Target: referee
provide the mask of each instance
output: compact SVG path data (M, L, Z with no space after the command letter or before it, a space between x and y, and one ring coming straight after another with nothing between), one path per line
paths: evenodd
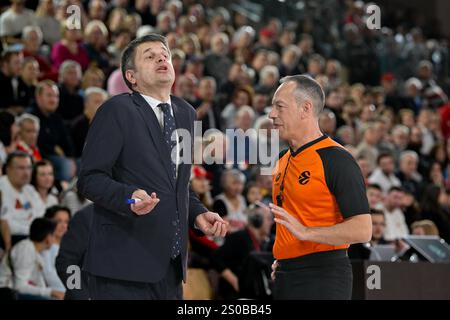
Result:
M371 235L371 220L363 176L354 158L339 144L320 132L318 118L324 106L324 93L318 82L303 74L281 78L281 84L274 95L269 116L273 121L275 129L279 130L280 137L289 143L290 148L281 154L273 174L273 202L270 206L275 216L276 227L276 238L274 248L274 256L277 260L274 294L274 299L351 299L352 287L352 269L347 254L347 249L350 244L370 241Z

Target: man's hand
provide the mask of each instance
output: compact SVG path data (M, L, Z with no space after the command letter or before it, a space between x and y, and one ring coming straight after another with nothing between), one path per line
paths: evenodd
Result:
M197 109L197 118L199 119L203 119L206 115L208 111L211 107L211 103L207 102L203 102Z
M279 207L272 203L270 203L269 206L271 210L275 217L274 221L279 224L285 226L296 238L300 240L307 240L307 234L308 228L303 225L294 217L290 214L283 208Z
M276 260L275 259L271 267L272 268L271 277L272 280L275 280L276 276L276 270L278 267L278 261Z
M57 300L63 300L65 295L65 293L60 291L54 290L52 290L51 293L51 297Z
M155 192L153 192L150 197L145 190L137 190L133 192L132 197L134 199L140 199L143 201L130 205L132 211L138 216L143 215L150 213L159 202L160 201L159 197L158 199Z
M197 216L195 222L196 226L206 235L218 237L224 237L228 230L228 222L225 221L216 213L208 211Z
M233 288L236 292L239 292L239 280L237 276L229 269L227 268L222 272L222 276Z

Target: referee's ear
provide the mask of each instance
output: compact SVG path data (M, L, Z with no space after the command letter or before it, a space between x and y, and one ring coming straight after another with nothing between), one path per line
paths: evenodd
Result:
M300 112L301 110L300 116L300 120L303 120L309 118L316 118L314 107L311 101L305 100L300 105Z

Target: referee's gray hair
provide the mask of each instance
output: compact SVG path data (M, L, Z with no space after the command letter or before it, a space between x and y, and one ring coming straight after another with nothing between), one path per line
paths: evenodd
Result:
M280 83L292 82L296 83L296 88L294 92L295 97L298 105L305 100L309 100L312 104L314 109L314 114L317 118L324 109L325 101L325 95L323 90L320 84L314 79L307 75L295 75L283 77L280 81Z
M22 127L23 123L26 122L32 122L36 125L38 130L40 129L40 122L39 118L33 115L28 113L24 113L18 117L17 118L15 122L19 127Z

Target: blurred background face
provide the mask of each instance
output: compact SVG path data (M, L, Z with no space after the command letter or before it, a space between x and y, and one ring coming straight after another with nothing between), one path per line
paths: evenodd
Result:
M423 227L416 227L412 230L412 234L415 235L422 236L426 235L426 233Z
M67 231L68 226L70 219L68 212L64 210L59 210L55 215L53 219L57 224L54 235L58 238L61 239Z
M72 66L74 67L68 67L65 71L63 77L63 82L66 86L71 87L75 87L79 85L81 80L81 76L79 72L76 67Z
M37 61L30 61L23 66L22 73L22 77L25 81L34 82L32 81L37 81L39 74L40 70L39 69L39 65Z
M373 188L368 188L366 192L370 208L376 208L382 201L382 193L379 189Z
M255 186L249 189L247 195L247 199L249 203L254 203L257 201L261 201L262 199L262 195L261 190L259 187Z
M38 52L42 42L36 31L30 31L27 36L24 42L25 48L32 53L34 53Z
M106 42L106 40L100 28L98 27L94 27L87 36L87 42L96 46L101 46L105 44Z
M97 73L93 73L95 72L88 74L87 78L83 79L83 84L81 85L85 88L92 87L103 88L104 78L100 75Z
M378 214L373 214L371 215L372 221L372 240L379 240L383 238L385 227L385 220L384 215Z
M38 188L49 189L53 186L54 182L54 176L53 167L49 165L44 165L46 166L42 166L38 167L36 176L37 178L37 184Z
M24 121L21 126L19 132L20 138L29 146L36 146L39 132L38 126L32 121Z
M226 179L225 190L228 195L234 197L239 195L242 194L244 187L244 185L240 179L236 177L228 176Z
M393 136L393 142L397 147L404 148L408 145L409 141L409 135L405 132L401 131L397 131Z
M253 118L249 112L245 112L236 117L235 124L236 128L239 128L245 131L246 131L251 128L252 128L253 124Z
M216 93L216 86L214 82L209 80L203 80L200 82L199 89L199 94L201 98L205 101L211 101L213 100Z
M401 191L392 191L388 194L387 199L388 203L391 207L396 208L401 207L404 201L404 193Z
M370 171L370 166L367 160L365 159L359 159L357 162L360 168L363 175L363 177L367 177L369 175Z
M233 101L236 107L238 108L244 105L248 105L250 101L250 100L247 93L244 91L239 91Z
M85 104L85 108L89 115L90 115L92 119L93 117L100 106L106 101L106 97L102 94L98 93L91 93L87 98Z
M93 2L92 0L89 9L89 16L91 19L92 20L99 20L103 21L105 19L106 15L106 6L104 2L103 1L95 0Z
M405 174L409 176L416 172L417 170L417 164L418 166L417 159L413 156L407 156L401 160L400 165L400 170Z
M222 38L223 37L217 36L218 37L213 37L211 45L212 52L218 55L222 55L227 53L227 48L226 44Z
M379 166L382 171L385 175L388 175L394 172L395 167L394 164L394 159L391 157L382 157L379 162Z
M120 49L124 49L129 42L131 41L131 37L130 33L124 32L123 32L117 36L115 40L116 47Z
M81 30L75 29L67 29L64 34L64 38L68 41L73 42L77 42L81 40L82 40L82 35Z
M59 101L59 92L57 87L55 86L44 86L41 93L36 95L36 100L39 107L42 111L47 113L51 113L55 112L58 107Z
M12 77L16 77L20 76L22 68L23 60L23 55L21 54L13 54L8 61L5 62L5 65L8 76Z
M200 195L204 194L209 191L210 188L208 179L204 177L196 177L191 180L192 187L195 193Z
M16 157L7 169L7 174L10 181L13 186L20 188L30 183L31 179L32 167L32 163L30 157Z

